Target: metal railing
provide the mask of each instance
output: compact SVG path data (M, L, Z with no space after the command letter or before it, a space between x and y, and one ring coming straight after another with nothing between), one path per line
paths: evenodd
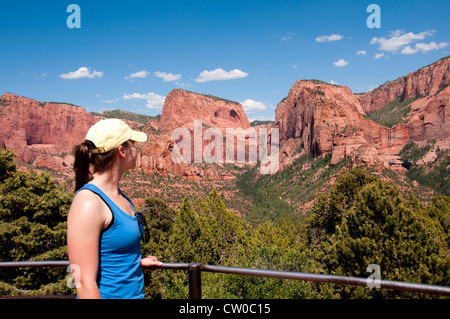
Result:
M368 287L368 278L349 277L345 276L318 274L295 272L233 267L209 265L205 265L200 263L164 263L156 269L185 270L188 272L189 296L192 299L202 299L202 294L201 273L204 271L208 272L252 276L297 280L344 285L359 286ZM384 280L379 280L377 283L381 289L388 289L418 293L446 296L450 296L450 287L422 284ZM12 262L0 262L0 268L37 267L69 267L69 261L16 261ZM155 268L150 269L144 267L143 270L154 270Z

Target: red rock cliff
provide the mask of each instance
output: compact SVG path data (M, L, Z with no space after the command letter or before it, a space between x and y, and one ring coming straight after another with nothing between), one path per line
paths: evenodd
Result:
M62 103L46 103L8 93L4 93L0 98L0 147L11 149L17 154L17 160L51 168L66 174L71 174L73 158L70 154L75 145L83 140L89 128L102 117L93 116L86 112L84 108ZM187 127L192 133L194 120L199 120L203 122L202 131L209 127L214 127L222 129L239 127L246 129L250 127L248 120L240 104L215 97L202 95L177 89L169 93L166 99L160 121L157 123L153 120L143 127L149 138L137 162L137 167L142 169L146 173L158 172L164 175L170 172L193 179L193 175L204 174L196 169L187 167L184 163L175 163L172 159L171 152L175 144L171 137L172 130L179 127ZM130 126L135 127L137 123L126 121ZM62 157L62 152L70 155Z
M166 97L159 125L160 130L163 131L166 136L170 137L173 131L178 128L187 128L191 135L191 155L190 162L195 162L194 139L199 138L202 150L211 142L203 138L204 132L209 128L216 128L220 130L223 138L222 144L223 146L222 153L224 160L227 152L226 137L226 129L236 129L241 128L245 130L251 127L241 104L236 102L231 101L209 95L204 95L179 89L173 89ZM201 136L195 136L195 130L194 125L195 121L201 121ZM172 145L180 141L172 141ZM236 149L232 150L236 155ZM247 159L248 154L244 155Z
M419 142L420 141L427 141L430 139L450 139L450 113L448 109L450 105L450 85L438 93L416 100L411 105L411 110L407 117L407 122L405 125L409 130L411 140Z
M29 163L38 155L45 154L56 154L66 152L70 152L75 145L84 139L86 133L90 126L94 124L98 119L86 112L84 108L61 103L50 103L42 102L8 93L4 93L0 98L0 147L14 150L19 160Z
M160 127L166 131L171 131L176 128L182 127L193 128L194 120L201 120L203 125L208 127L227 128L235 128L239 127L246 129L251 127L241 104L212 96L199 94L179 89L173 89L166 97L162 112L160 123Z
M86 112L84 108L70 104L41 102L28 98L5 92L0 98L0 147L13 150L17 155L17 160L27 163L32 163L37 166L50 168L67 175L73 174L72 166L73 162L72 150L74 146L83 141L89 128L103 117L94 116ZM126 121L131 127L136 127L137 123Z
M306 81L297 81L290 91L288 97L276 107L275 125L280 131L280 143L283 153L283 146L292 147L291 139L296 140L295 147L316 157L327 153L332 152L331 164L337 163L347 155L357 162L374 163L389 165L389 155L397 153L409 140L409 132L400 127L399 128L389 129L363 117L364 112L359 102L348 87L331 85L322 82L304 80ZM285 153L292 154L292 149Z
M307 152L316 156L333 151L342 139L351 140L360 145L367 143L364 135L363 124L365 120L362 115L364 112L357 100L348 87L331 85L317 81L304 80L296 82L290 90L288 97L276 107L275 126L279 128L280 140L281 147L291 138L299 139L299 146Z
M450 58L444 58L432 64L356 98L347 87L330 85L319 81L297 81L290 91L288 97L277 105L275 118L276 122L275 126L280 129L280 144L287 158L300 149L316 157L332 151L332 163L336 163L349 155L355 162L376 163L387 166L392 162L398 162L398 154L406 144L412 141L423 142L432 139L440 140L443 147L450 147L450 116L447 110L450 103L450 89L448 85L450 77ZM411 109L404 122L389 128L364 118L362 114L376 109L397 98L406 99L419 95L424 96L411 104Z
M380 108L389 102L398 98L402 101L406 99L415 97L419 95L424 96L434 95L441 89L450 83L450 57L446 57L438 61L409 74L387 83L373 90L362 95L357 96L360 103L366 112L371 112Z

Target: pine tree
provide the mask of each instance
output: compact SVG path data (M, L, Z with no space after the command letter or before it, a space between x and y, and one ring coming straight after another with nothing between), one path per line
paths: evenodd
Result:
M311 248L315 250L316 258L323 266L323 272L331 274L360 277L369 277L366 268L373 263L381 268L381 279L431 284L449 284L445 274L448 267L448 248L443 228L437 219L431 218L424 205L412 196L408 198L403 197L395 184L379 179L359 170L353 170L337 181L329 195L324 195L314 208L314 214L310 220L308 234ZM386 290L380 291L360 288L336 287L339 297L390 297L411 295Z
M67 260L66 233L66 219L70 204L73 196L65 191L63 185L59 185L54 181L49 173L42 173L18 171L15 168L13 153L6 150L0 152L0 211L0 260L7 261L40 260ZM1 271L2 284L0 290L0 294L10 295L23 293L32 294L44 294L48 292L55 294L71 294L65 283L65 269L43 269L9 269Z
M174 222L172 232L168 240L168 249L169 253L168 257L170 261L182 263L185 262L191 263L192 262L201 262L197 253L197 241L200 236L200 226L196 218L189 199L185 197L182 203L178 214Z

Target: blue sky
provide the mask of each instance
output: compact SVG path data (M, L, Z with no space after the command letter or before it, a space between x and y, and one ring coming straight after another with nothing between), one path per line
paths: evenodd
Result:
M249 119L273 119L276 105L285 97L297 79L316 79L347 86L354 92L365 92L431 63L450 54L450 0L432 1L382 1L378 0L294 1L235 0L183 1L93 1L78 0L62 1L14 1L2 2L0 13L0 93L9 92L42 101L68 102L84 107L89 111L123 109L143 114L160 115L165 96L175 87L204 94L210 94L242 103ZM69 28L65 22L71 13L65 11L72 2L80 6L81 28ZM366 21L373 12L365 12L369 4L376 4L380 7L381 28L368 28Z

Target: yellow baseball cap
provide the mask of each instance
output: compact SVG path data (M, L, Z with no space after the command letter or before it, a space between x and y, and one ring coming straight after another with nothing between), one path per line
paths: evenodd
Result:
M147 142L147 136L144 132L134 131L123 121L118 119L105 119L99 121L90 128L86 136L86 140L92 141L97 148L90 151L94 154L99 153L105 153L118 147L127 141L132 140L138 142Z

